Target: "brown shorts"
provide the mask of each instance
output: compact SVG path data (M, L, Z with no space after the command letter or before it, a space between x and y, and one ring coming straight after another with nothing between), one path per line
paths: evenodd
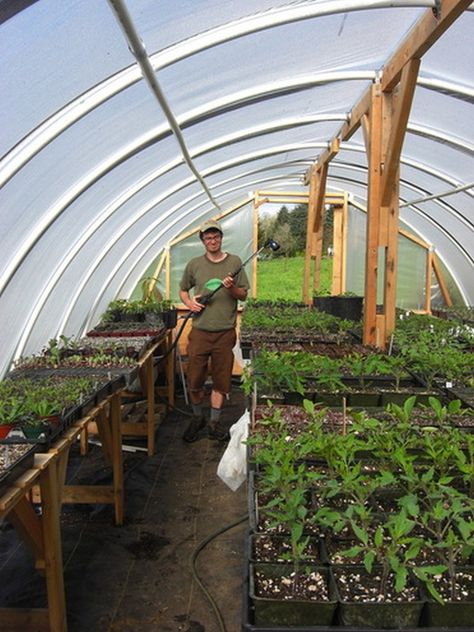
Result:
M188 340L188 357L189 361L187 373L188 386L192 403L197 404L201 403L204 397L203 387L208 375L208 361L211 360L210 370L213 390L225 395L231 391L231 379L234 360L233 348L236 341L236 329L212 332L192 328Z

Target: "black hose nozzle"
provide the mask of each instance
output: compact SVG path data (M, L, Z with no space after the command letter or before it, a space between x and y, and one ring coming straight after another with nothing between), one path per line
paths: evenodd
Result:
M273 239L269 238L265 244L264 245L265 248L269 247L274 252L280 249L280 244Z

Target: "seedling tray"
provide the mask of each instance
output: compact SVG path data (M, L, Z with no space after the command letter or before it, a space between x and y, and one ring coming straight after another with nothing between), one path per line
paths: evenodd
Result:
M0 496L4 494L6 490L10 487L15 480L21 476L24 472L32 467L34 463L34 456L38 449L38 445L25 445L21 455L16 458L12 457L11 465L5 466L1 465L0 474ZM0 460L3 464L3 459L8 450L11 453L16 451L14 445L0 445L0 452L2 456Z

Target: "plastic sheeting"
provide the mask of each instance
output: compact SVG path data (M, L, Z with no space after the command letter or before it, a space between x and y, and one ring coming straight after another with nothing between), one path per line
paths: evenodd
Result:
M49 338L60 334L81 335L95 322L113 297L129 296L152 263L174 238L199 224L202 218L223 213L259 189L305 191L304 174L347 118L347 114L418 19L435 5L435 1L333 0L252 0L208 2L129 0L124 4L144 45L167 104L183 137L173 135L168 119L136 64L114 9L115 2L40 0L15 3L16 12L0 9L0 78L2 129L0 140L0 311L1 375L15 357L37 351ZM446 198L445 192L474 183L473 76L474 50L471 44L474 22L474 11L468 9L423 57L401 162L401 219L436 249L463 301L474 303L473 232L473 186ZM348 191L363 206L366 200L367 165L362 133L358 133L343 145L329 168L329 187ZM196 172L191 169L179 142L184 143ZM439 199L416 201L437 194Z

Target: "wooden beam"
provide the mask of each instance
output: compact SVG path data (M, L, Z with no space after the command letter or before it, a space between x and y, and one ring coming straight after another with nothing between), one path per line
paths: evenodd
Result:
M2 623L2 631L7 632L17 630L40 632L50 632L56 628L50 627L48 608L0 608L0 620Z
M447 306L450 307L454 304L451 297L447 286L440 266L437 258L434 253L432 262L433 268L440 287L441 292Z
M370 139L369 120L367 114L364 114L362 118L360 120L366 153L370 152Z
M343 142L350 139L357 130L361 123L361 119L368 113L371 103L371 86L370 86L352 109L349 115L349 120L342 126L339 134L338 135Z
M471 5L472 0L440 0L440 7L437 17L434 10L427 9L411 30L392 56L384 66L381 82L383 92L391 91L399 81L403 68L409 60L421 58L462 13Z
M40 559L44 560L43 537L43 530L41 520L30 503L24 495L21 500L17 503L9 515L10 520L21 537L26 543L33 554L36 560Z
M256 204L254 204L252 215L252 235L253 245L252 249L254 253L258 248L258 208ZM251 272L251 297L256 298L257 296L257 286L258 282L257 267L257 257L252 261Z
M328 167L328 163L325 163L322 167L320 172L318 188L316 201L315 214L312 229L314 233L319 234L321 231L324 217L325 197L325 191L327 179Z
M336 135L329 143L328 147L319 157L317 162L309 169L307 173L314 172L314 171L319 172L324 165L326 165L336 156L340 149L340 140Z
M113 477L113 488L115 519L115 524L119 526L123 524L124 516L124 487L123 464L122 441L122 432L121 425L122 421L120 392L116 392L111 397L109 411L109 420L111 435L111 444Z
M396 308L396 299L398 260L398 233L399 211L399 169L397 169L393 175L393 180L390 189L391 195L385 216L386 228L385 274L384 295L384 336L380 347L385 348L387 339L391 334L395 328Z
M325 209L325 191L327 179L328 167L328 163L325 163L321 168L316 202L315 215L313 229L313 249L311 254L315 257L314 263L313 288L319 288L320 284L320 279L322 255L323 230ZM311 297L308 297L308 301L311 301Z
M313 233L312 228L314 224L315 211L316 207L316 201L318 196L319 176L318 172L314 170L311 173L309 187L308 212L307 216L306 237L305 260L303 282L303 294L302 299L305 304L310 304L309 286L311 271L311 263L312 241Z
M425 290L425 297L424 308L427 313L431 313L431 283L433 271L433 253L431 250L427 250L426 255Z
M114 495L112 487L109 485L66 485L63 489L62 503L67 504L96 504L114 504Z
M367 226L365 274L363 343L373 345L377 345L377 327L376 312L377 294L378 260L379 219L381 175L380 171L382 135L382 97L379 84L371 85L372 103L370 110L370 135L371 139L368 163L369 178L368 191Z
M440 0L440 13L436 17L433 9L427 9L426 11L410 31L405 39L395 52L384 65L382 69L381 86L383 92L391 92L400 80L400 76L406 64L414 60L419 60L423 55L451 25L470 5L473 0ZM348 117L348 121L344 123L339 131L330 142L330 147L335 141L340 142L350 139L360 126L363 118L369 110L371 103L371 85L353 107ZM320 155L318 159L307 171L305 175L305 183L309 184L311 169L318 169L325 163L332 159L329 148Z
M412 59L406 65L403 70L399 87L397 92L393 92L391 96L391 120L388 140L384 149L384 163L382 179L382 192L381 201L382 205L389 205L391 196L391 186L395 178L395 175L399 168L400 158L416 84L420 63L419 59Z
M333 211L333 242L332 273L332 279L331 294L335 295L343 293L343 287L342 283L343 277L343 253L344 219L344 208L339 206Z
M43 532L43 541L48 602L48 610L50 629L56 632L66 632L67 628L64 584L63 573L63 563L61 543L60 518L60 494L57 468L54 463L40 473Z
M348 231L349 226L348 221L349 215L348 204L348 200L349 196L346 192L344 195L344 203L342 207L343 215L343 224L342 247L341 276L341 293L344 293L346 290L347 276L347 253Z

